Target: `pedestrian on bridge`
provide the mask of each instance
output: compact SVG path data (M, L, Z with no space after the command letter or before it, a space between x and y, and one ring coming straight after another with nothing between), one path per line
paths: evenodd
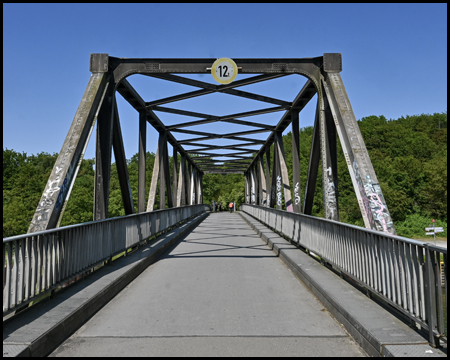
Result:
M229 206L230 213L232 213L233 209L233 203L231 202L230 201Z

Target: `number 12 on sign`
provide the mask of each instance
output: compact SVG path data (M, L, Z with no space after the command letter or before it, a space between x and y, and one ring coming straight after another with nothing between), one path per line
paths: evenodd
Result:
M221 58L216 60L213 64L211 68L211 72L213 77L218 83L223 84L228 84L235 80L238 72L237 66L233 60L228 58Z

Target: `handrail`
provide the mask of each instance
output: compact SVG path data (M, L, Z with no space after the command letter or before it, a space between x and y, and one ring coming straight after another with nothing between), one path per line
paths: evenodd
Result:
M66 283L78 275L110 259L115 255L120 253L177 224L209 209L209 205L200 204L154 211L95 221L52 229L10 237L3 239L3 316L14 311L41 296Z
M443 292L447 300L447 249L419 241L322 218L243 203L240 209L289 239L293 243L309 250L341 272L354 280L368 290L388 303L429 332L429 341L432 346L439 346L439 337L446 341L447 336L444 327L444 317ZM445 267L443 285L441 279L441 266Z

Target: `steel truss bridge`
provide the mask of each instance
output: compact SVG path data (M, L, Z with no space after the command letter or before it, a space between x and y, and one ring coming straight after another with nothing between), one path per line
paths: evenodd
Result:
M90 54L91 77L36 210L27 234L3 239L4 263L4 316L31 302L38 296L52 291L81 272L111 260L114 255L133 247L208 210L208 206L203 204L203 175L210 173L242 173L245 177L245 202L240 210L262 222L294 243L319 255L323 261L349 276L417 323L429 330L431 344L436 345L443 334L442 287L447 291L446 270L446 250L396 236L395 229L361 134L341 77L342 58L340 53L326 53L319 57L291 59L233 59L240 74L253 75L230 83L217 85L192 79L182 74L210 74L215 59L168 59L118 58L103 54ZM94 222L58 228L95 124L97 125L96 142L94 205ZM118 93L138 112L139 130L139 173L137 214L133 203L116 98ZM261 109L219 116L167 107L171 103L213 93L220 93L259 101L267 106ZM337 164L337 137L344 154L366 229L339 223ZM126 79L133 73L200 88L194 91L146 102ZM317 101L309 165L303 199L301 199L299 149L299 114L317 93ZM282 77L298 75L306 77L306 83L293 100L288 101L244 91L237 88ZM112 151L115 158L126 217L107 220ZM147 123L160 133L148 199L145 192L146 146ZM325 219L310 217L320 162L322 174ZM247 131L234 131L222 134L188 129L215 122L249 127ZM292 130L293 184L290 184L282 134L290 125ZM154 112L176 114L197 119L167 126ZM269 113L280 113L280 120L275 124L267 125L257 117ZM173 149L173 178L170 178L168 143ZM211 145L208 141L219 139L230 141L227 145ZM267 133L266 140L258 140L250 135ZM155 211L155 199L159 191L159 210ZM446 271L442 286L440 280L441 267ZM179 134L190 138L176 139Z

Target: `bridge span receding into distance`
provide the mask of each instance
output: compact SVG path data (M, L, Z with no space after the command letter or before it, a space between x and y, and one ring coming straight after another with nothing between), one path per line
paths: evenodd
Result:
M113 354L119 356L397 356L445 356L446 349L437 349L429 345L427 335L412 328L406 317L369 297L358 283L356 262L352 282L347 271L337 272L337 261L333 272L326 251L314 248L307 243L312 239L317 240L317 234L308 233L308 220L324 221L320 229L322 237L331 243L326 234L330 226L344 226L349 235L352 226L298 214L303 220L301 229L298 222L288 220L292 213L271 209L274 228L268 227L253 216L261 217L265 208L243 205L238 213L211 213L197 207L184 222L175 223L154 240L133 245L134 251L85 276L83 280L54 293L54 297L16 315L4 323L4 356L24 355L39 356L103 356ZM169 210L152 212L159 215L158 230L163 230L163 213L169 214ZM289 230L299 235L300 239L285 240ZM59 239L63 239L64 228L59 228ZM133 235L147 236L142 229ZM73 236L76 227L68 227ZM359 228L370 235L374 231ZM150 224L156 226L156 220L150 219ZM351 236L363 237L355 232ZM59 252L65 247L60 243ZM356 247L353 254L359 256Z
M398 236L343 82L341 53L328 53L310 58L206 59L118 58L104 54L90 54L90 79L26 233L3 239L3 342L4 356L87 355L200 355L349 356L446 356L447 248ZM96 130L93 221L59 227L94 126ZM245 181L239 213L213 213L203 198L203 176L210 173L243 174ZM137 113L139 139L137 201L132 194L117 102L119 94ZM365 228L340 223L337 160L338 148L342 150ZM304 189L300 189L299 115L313 98L317 99L309 160ZM249 100L251 107L234 111L228 106L223 113L177 108L173 103L211 94ZM127 79L134 75L155 81L186 85L197 89L162 98L156 93L142 97ZM285 78L299 85L297 95L287 100L238 89ZM125 216L108 219L112 152L115 160ZM146 185L147 123L159 133L149 192ZM321 174L324 218L311 216L320 170ZM287 159L282 134L290 127L292 138L291 159ZM279 113L279 122L268 124L263 115ZM204 81L204 74L212 74L219 85ZM212 123L227 123L220 132ZM233 78L223 78L232 67ZM173 155L169 166L169 143Z

